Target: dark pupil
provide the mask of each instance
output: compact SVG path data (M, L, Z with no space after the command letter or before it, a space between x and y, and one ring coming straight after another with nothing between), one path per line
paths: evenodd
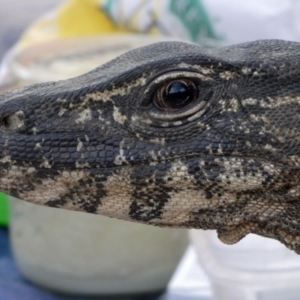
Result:
M176 107L183 105L187 100L189 100L191 92L189 86L183 82L179 81L175 81L177 82L172 82L167 88L165 92L165 100L166 104L171 106Z

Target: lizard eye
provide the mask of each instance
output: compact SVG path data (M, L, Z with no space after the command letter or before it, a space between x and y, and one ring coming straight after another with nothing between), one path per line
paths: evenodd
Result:
M198 96L198 92L197 88L195 84L192 80L188 79L175 79L163 84L162 86L158 88L154 96L154 103L158 108L165 109L173 109L171 110L183 108L187 106L196 100Z

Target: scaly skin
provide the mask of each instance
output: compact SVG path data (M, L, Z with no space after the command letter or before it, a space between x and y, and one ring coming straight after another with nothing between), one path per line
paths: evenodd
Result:
M137 49L127 53L83 76L63 81L34 85L0 95L0 191L33 203L99 214L161 226L216 229L221 240L226 243L235 243L250 232L279 240L292 250L300 254L300 190L299 186L300 138L300 44L282 41L259 41L218 49L204 49L198 46L175 42L160 43ZM173 82L189 82L188 102L176 108L165 105L165 89Z

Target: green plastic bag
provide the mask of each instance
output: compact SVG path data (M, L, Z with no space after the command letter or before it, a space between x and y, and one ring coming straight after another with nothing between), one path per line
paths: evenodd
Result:
M9 203L8 196L6 194L0 193L0 226L7 226L9 222Z

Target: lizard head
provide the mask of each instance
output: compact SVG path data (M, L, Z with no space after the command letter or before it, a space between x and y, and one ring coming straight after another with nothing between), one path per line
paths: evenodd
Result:
M82 76L64 81L39 84L8 92L0 96L0 191L33 203L99 214L161 226L213 229L217 229L220 239L227 243L235 243L250 232L277 239L300 254L300 189L299 185L300 119L300 44L281 41L259 41L218 49L204 49L194 45L175 42L160 43L133 50Z

